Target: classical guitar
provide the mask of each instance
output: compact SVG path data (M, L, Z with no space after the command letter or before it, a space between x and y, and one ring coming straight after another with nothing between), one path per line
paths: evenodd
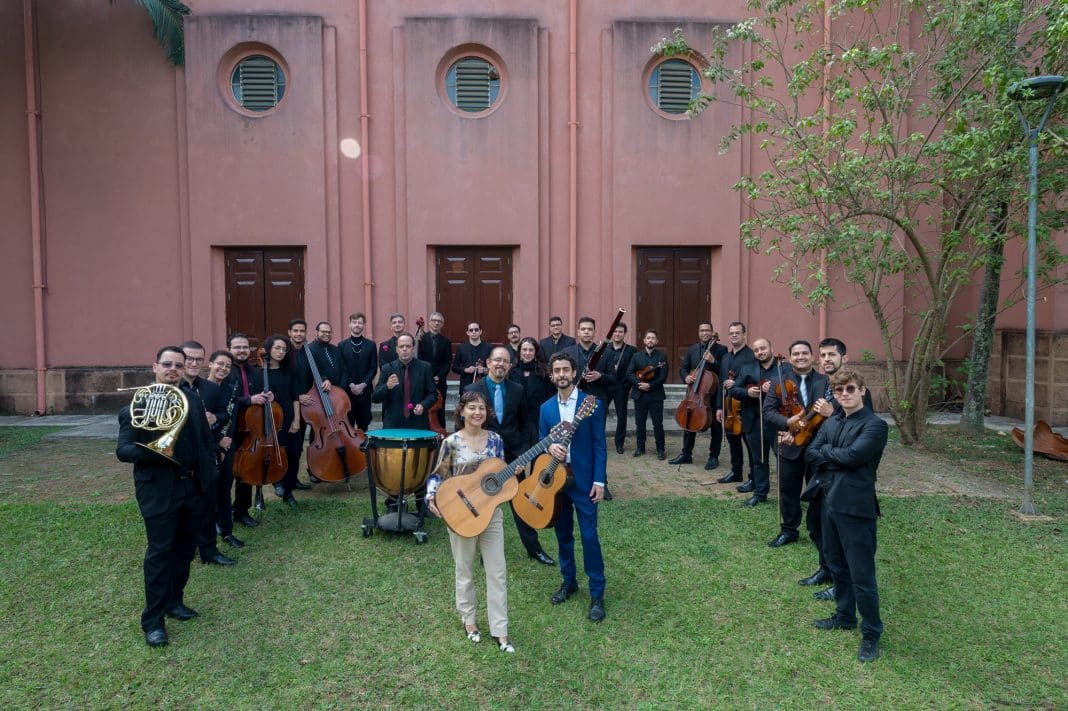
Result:
M577 424L596 409L597 398L589 394L577 409L574 422L561 422L554 426L548 435L509 464L495 457L482 461L475 471L469 474L452 476L444 480L437 489L435 501L442 518L451 530L464 537L474 537L486 530L496 507L514 498L518 490L518 484L515 479L516 473L547 451L550 445L556 443L567 445L570 441Z
M518 493L512 500L513 507L522 520L535 529L547 528L554 522L556 514L556 497L562 490L569 480L573 478L569 467L548 454L542 454L533 463L533 473L519 483Z

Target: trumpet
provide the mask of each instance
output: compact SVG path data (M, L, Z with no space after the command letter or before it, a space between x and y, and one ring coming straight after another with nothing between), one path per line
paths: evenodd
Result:
M188 400L177 386L167 384L156 383L135 388L119 388L118 391L134 391L130 407L131 425L135 428L153 432L164 431L163 435L151 442L138 444L170 460L176 464L181 464L174 456L174 450L177 439L188 418L189 407Z

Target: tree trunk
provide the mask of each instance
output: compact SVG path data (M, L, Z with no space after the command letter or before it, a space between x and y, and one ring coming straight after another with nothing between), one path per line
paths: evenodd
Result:
M992 240L986 256L983 282L981 286L970 354L966 389L960 423L962 433L976 439L985 432L984 422L990 359L1000 291L1000 277L1004 260L1005 228L1008 211L1008 203L1002 203L994 220Z

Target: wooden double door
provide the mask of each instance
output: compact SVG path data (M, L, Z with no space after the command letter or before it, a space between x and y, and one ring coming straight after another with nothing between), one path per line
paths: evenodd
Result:
M273 334L286 334L290 319L304 316L304 248L232 248L225 251L226 299L226 314L227 336L238 331L247 334L254 350L263 339ZM315 327L311 323L309 331Z
M443 332L455 346L467 339L466 328L469 321L478 321L482 328L482 340L501 344L506 341L507 327L513 320L513 249L508 247L438 247L436 251L436 309L443 314L446 322Z

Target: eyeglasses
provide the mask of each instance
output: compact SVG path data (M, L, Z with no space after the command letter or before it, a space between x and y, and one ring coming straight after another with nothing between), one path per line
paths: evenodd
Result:
M491 363L506 363L510 362L510 358L501 358L497 357L499 358L493 358L489 359L490 364Z
M468 331L466 332L478 332L482 330L479 328L470 328L466 330Z
M175 369L182 370L185 366L184 362L161 361L157 364L166 369Z
M854 384L850 384L843 386L838 386L832 389L836 395L847 394L851 395L858 391L858 386Z
M203 357L190 357L186 356L186 363L188 364L203 363L206 359Z

